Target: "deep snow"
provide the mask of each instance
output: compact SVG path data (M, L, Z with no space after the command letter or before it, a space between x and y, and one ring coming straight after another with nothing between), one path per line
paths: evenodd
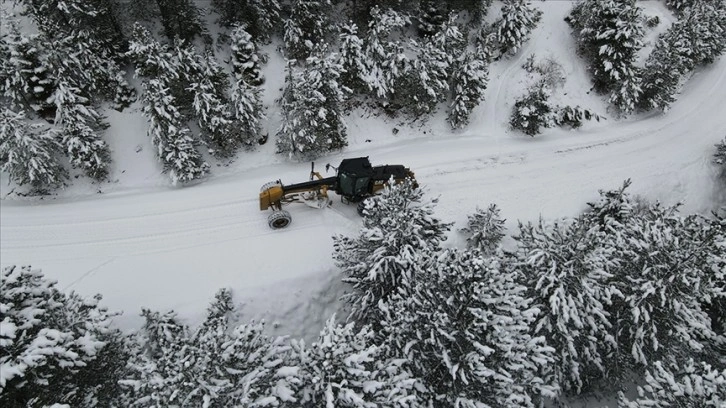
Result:
M299 204L288 207L294 222L287 230L271 231L266 224L267 213L259 212L257 197L261 184L280 178L285 184L307 180L310 163L294 163L274 154L274 140L253 152L241 152L235 161L212 168L213 176L198 185L180 188L170 186L154 158L154 150L145 134L147 126L135 105L124 113L106 111L111 125L107 138L114 152L113 182L94 185L79 181L57 195L34 201L15 199L3 177L0 206L0 257L2 265L31 264L59 281L60 287L89 296L101 292L109 309L125 311L117 320L121 328L137 328L142 322L140 307L162 310L174 309L191 325L201 320L208 302L220 287L231 287L236 300L243 304L241 318L281 323L273 332L309 337L316 336L324 321L341 306L336 300L345 288L331 259L333 234L355 234L360 223L353 206L344 206L336 197L334 206L319 211ZM463 131L451 132L441 111L427 123L411 125L357 111L348 118L350 148L317 161L319 170L326 163L337 165L343 157L369 156L374 164L406 164L431 195L441 197L436 214L460 228L475 207L498 203L512 233L517 220L550 219L575 215L602 189L619 187L625 178L633 178L632 192L670 204L683 200L685 212L707 212L718 203L714 168L711 164L712 146L726 135L726 62L724 58L694 74L670 112L617 120L605 111L605 98L588 91L592 87L581 60L577 57L570 31L563 19L570 7L570 2L534 2L546 13L531 39L516 56L492 64L486 101L474 111L472 123ZM533 139L507 129L510 107L533 80L520 66L533 51L538 58L553 57L563 65L568 81L554 96L559 101L591 108L609 118L604 122L587 124L578 131L551 129ZM269 46L265 100L270 106L283 86L283 61ZM280 116L272 105L266 127L273 135ZM646 13L668 15L664 9L646 4ZM448 245L459 245L462 239L453 230Z

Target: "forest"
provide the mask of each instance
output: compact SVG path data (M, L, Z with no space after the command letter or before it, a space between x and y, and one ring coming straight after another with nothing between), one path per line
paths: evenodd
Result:
M604 190L577 215L557 220L521 221L509 231L497 204L484 205L469 215L462 229L436 215L437 198L409 180L366 200L358 233L334 235L332 257L348 290L342 299L345 307L329 318L315 341L269 334L263 321L240 321L234 292L220 287L199 325L189 325L172 310L143 309L144 326L130 333L113 326L119 312L105 308L101 294L91 297L65 291L37 267L4 266L0 283L0 404L5 407L460 407L604 406L608 403L627 408L724 406L726 398L726 207L711 214L682 214L679 205L664 205L630 193L630 179L617 189ZM215 164L269 143L287 160L305 161L344 149L348 143L344 116L361 106L374 114L424 121L442 109L452 130L467 127L473 107L483 103L491 63L516 54L540 21L541 11L525 0L376 1L294 0L173 0L16 0L25 10L20 16L3 15L0 48L0 167L14 185L25 186L30 196L44 196L72 182L102 182L108 178L111 157L103 112L140 104L161 169L176 186L210 176ZM634 63L646 31L660 22L646 18L635 0L583 0L575 2L566 20L596 92L608 101L608 115L616 119L647 112L667 112L694 71L717 61L726 47L726 4L720 0L662 0L678 19L659 35L643 66ZM577 128L606 114L585 106L557 105L549 99L563 75L556 62L528 58L524 70L540 78L511 108L509 126L531 139L550 127ZM261 98L267 56L261 48L274 43L284 58L286 79L278 105L283 119L275 134L261 132L266 110ZM707 156L719 170L719 188L726 190L726 138ZM464 236L465 246L455 247L444 242L452 233ZM494 6L501 6L501 17L486 19Z

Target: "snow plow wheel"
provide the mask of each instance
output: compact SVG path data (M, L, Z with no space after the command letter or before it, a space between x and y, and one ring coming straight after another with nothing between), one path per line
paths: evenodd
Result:
M278 181L271 181L273 182L268 182L264 184L261 188L260 192L264 192L271 188L276 186L280 186L282 184Z
M270 228L275 229L279 229L287 227L291 222L291 216L289 212L284 210L274 211L268 218L268 224Z

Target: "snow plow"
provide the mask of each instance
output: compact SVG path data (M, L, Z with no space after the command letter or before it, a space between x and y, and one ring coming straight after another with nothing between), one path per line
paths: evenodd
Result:
M331 167L336 171L336 175L331 177L323 177L320 173L315 171L314 162L312 163L309 181L295 184L285 185L279 180L267 183L262 186L260 194L260 211L271 209L272 213L268 216L268 224L270 228L275 229L285 228L289 225L292 219L289 212L282 209L282 205L293 202L302 202L312 207L321 208L329 206L333 203L328 197L328 192L333 191L340 196L343 203L358 203L358 213L362 214L364 200L382 190L386 184L392 179L394 183L399 183L408 178L415 180L414 173L403 165L394 165L372 166L367 156L356 158L344 159L337 168L327 163L326 168L326 173Z

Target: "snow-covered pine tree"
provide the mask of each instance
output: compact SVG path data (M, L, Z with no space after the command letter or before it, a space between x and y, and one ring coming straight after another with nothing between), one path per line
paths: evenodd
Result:
M641 98L643 92L642 87L642 78L641 69L635 67L625 68L623 78L618 86L614 88L607 102L621 115L628 115L634 111Z
M442 24L446 21L448 12L448 5L445 1L427 0L422 0L418 2L417 19L417 29L420 37L425 38L432 36L440 30Z
M548 366L553 362L553 349L547 346L543 337L533 337L528 333L539 311L524 297L526 288L516 283L516 271L502 271L499 259L482 257L477 251L446 250L437 254L429 262L419 259L416 266L417 272L406 285L399 286L381 306L384 313L382 334L386 335L394 354L400 353L411 362L414 376L422 379L432 397L430 403L443 406L476 407L483 406L518 407L534 407L544 397L553 397L557 392L557 387L549 382Z
M441 49L432 41L428 41L422 44L411 39L410 48L416 50L416 58L410 61L403 73L395 82L395 90L389 95L390 105L417 118L432 113L436 108L437 104L447 99L449 87L448 83L451 66L445 51Z
M618 392L618 406L625 408L661 408L720 407L726 405L726 370L714 367L704 362L696 362L691 358L681 366L666 365L659 361L653 363L647 370L644 378L646 385L637 387L638 394L637 398L631 400L625 396L623 392Z
M285 344L284 338L270 339L263 334L264 325L260 323L241 325L229 331L229 319L234 310L230 291L222 288L216 295L207 312L207 317L198 330L193 332L187 327L179 323L173 313L162 314L144 309L143 314L146 320L140 341L143 351L134 356L129 365L132 369L127 378L120 383L127 388L128 399L135 404L188 407L207 406L253 406L257 407L282 406L295 401L294 392L298 384L290 384L282 373L287 367L283 364L290 361L287 351L291 348Z
M497 40L502 54L515 54L527 40L531 31L536 27L540 20L542 13L539 9L533 8L531 3L526 0L505 0L502 9L502 18L495 23L497 35Z
M189 43L193 41L195 37L207 34L207 30L204 24L202 16L202 11L198 9L192 0L156 0L160 13L165 35L171 41L175 43L179 40Z
M338 407L357 408L380 407L407 407L416 408L423 407L417 396L420 381L413 378L408 370L408 362L402 358L387 358L385 346L375 344L373 331L367 326L358 329L351 323L344 325L336 325L334 315L326 323L317 341L307 348L303 342L294 341L290 360L300 365L281 370L289 373L288 381L294 378L301 383L297 406L302 407Z
M29 184L35 188L59 187L68 176L66 171L58 159L62 149L57 132L41 124L35 123L29 123L25 112L21 110L17 112L5 108L0 111L0 170L8 174L11 179L19 185Z
M329 37L333 32L333 25L330 19L332 8L330 0L293 0L290 9L290 15L285 21L283 38L287 55L286 56L290 59L304 60L313 55L316 45L327 43Z
M15 109L31 110L40 113L50 109L49 116L54 116L53 105L46 102L53 92L52 68L42 50L41 40L39 35L28 36L20 33L16 23L13 19L9 18L2 23L3 34L1 38L2 61L0 61L0 95Z
M713 331L712 323L703 302L713 296L718 276L710 272L714 264L713 253L722 259L726 254L722 241L723 227L717 229L697 216L679 216L675 207L666 208L654 203L621 224L614 220L608 220L608 246L615 248L612 259L617 261L617 267L611 270L623 298L614 300L611 313L618 331L614 335L620 347L610 369L617 375L624 375L626 369L640 371L657 360L666 364L679 364L691 357L714 355L714 344L724 339Z
M726 182L726 136L722 141L715 145L716 146L716 150L714 154L714 162L718 167L720 169L719 174L722 179Z
M269 42L272 34L278 31L280 21L281 7L278 0L212 0L212 6L220 15L220 24L225 27L242 26L251 34L255 41L263 44Z
M247 84L244 80L237 80L232 96L232 101L234 108L234 116L239 127L240 137L241 142L246 146L251 146L257 141L263 138L261 124L261 120L265 118L264 108L261 100L262 94L262 90L258 87Z
M141 100L145 103L143 112L150 122L148 134L157 149L158 157L162 161L165 171L169 172L171 183L186 182L202 177L209 171L209 167L195 147L195 142L191 135L191 131L185 124L175 99L171 93L168 85L160 79L152 79L144 84L144 92Z
M691 43L692 41L692 55L695 65L700 65L712 63L721 56L726 48L726 3L722 1L711 2L705 1L697 1L689 8L685 10L681 18L692 30Z
M177 48L174 53L178 56L183 80L186 84L186 89L193 98L191 105L193 116L197 119L197 123L201 131L202 140L213 147L212 151L216 156L227 157L232 155L242 143L248 142L243 137L240 124L236 120L235 113L232 109L231 102L227 94L229 83L227 75L211 53L199 54L191 47Z
M432 34L428 41L422 44L412 40L409 48L416 51L417 55L410 63L402 76L398 79L396 89L390 98L393 106L400 106L402 110L417 117L428 114L434 111L438 103L445 101L448 96L449 82L456 65L455 57L462 54L466 45L464 36L456 23L456 14L451 14L448 19L443 21L439 26L437 31Z
M99 113L92 107L88 105L88 99L80 95L81 90L66 82L59 82L53 95L49 98L56 106L56 113L55 124L61 127L61 143L73 167L83 170L88 176L96 180L104 180L108 174L108 165L110 161L110 152L107 143L100 138L98 133L108 127Z
M513 128L533 137L540 132L542 128L548 128L554 125L554 108L548 100L551 92L547 87L542 85L533 87L525 96L515 102L509 124Z
M84 299L73 293L66 295L56 287L56 282L46 279L41 271L27 267L11 266L3 269L0 281L0 308L2 315L0 338L0 365L3 374L0 378L0 403L7 407L46 406L58 403L81 407L102 406L116 406L119 393L117 382L120 378L126 359L126 340L118 331L110 327L112 314L99 305L100 295L90 299Z
M353 237L338 236L334 237L334 260L345 276L343 280L353 285L353 291L342 298L351 305L351 318L363 324L372 324L375 329L380 323L381 312L378 307L380 301L386 301L404 281L409 282L413 280L414 267L422 257L438 251L451 224L445 223L433 216L433 209L438 199L425 199L423 193L412 180L407 180L400 184L386 186L381 195L367 199L364 203L363 227L358 235Z
M366 57L364 51L364 41L358 34L358 27L354 23L351 22L341 25L339 37L340 43L340 63L342 70L340 78L340 84L354 93L359 94L366 94L368 90L366 86L365 80L367 73Z
M142 316L146 319L140 337L141 352L133 355L129 361L129 372L127 378L121 381L122 386L128 387L126 398L134 405L168 406L172 405L183 406L184 398L189 395L189 388L194 386L193 369L193 361L185 361L189 356L189 329L177 321L175 314L171 312L164 314L143 309Z
M665 4L670 8L676 12L679 13L689 7L694 3L699 1L701 0L665 0Z
M121 25L118 20L116 6L112 0L99 0L90 2L83 0L20 0L19 2L25 5L25 13L30 15L40 30L52 39L80 35L96 38L98 47L94 50L99 57L109 58L118 62L121 54L126 49L126 41L122 32Z
M460 230L467 236L467 246L472 249L477 249L487 255L495 253L496 250L505 234L505 219L501 219L500 210L496 204L491 204L485 209L481 209L477 207L475 212L468 216L467 226Z
M302 158L315 157L329 151L342 148L347 145L346 127L342 117L342 105L345 95L338 81L342 70L337 55L320 51L308 59L303 70L296 70L292 64L288 64L288 75L285 93L282 100L283 124L278 132L277 151Z
M258 54L257 47L249 33L241 25L234 28L231 34L231 60L233 68L233 73L237 80L243 80L248 84L254 86L261 86L264 82L264 78L260 70L260 59Z
M568 23L573 27L580 51L588 62L596 90L600 92L610 92L619 88L621 83L638 72L632 69L638 51L643 45L644 27L642 9L636 5L635 0L585 0L574 7L567 18Z
M398 13L390 9L382 11L375 5L370 12L371 18L368 28L368 33L364 42L364 51L366 68L364 80L369 91L374 98L387 98L395 91L394 86L399 78L403 75L408 65L408 59L405 54L403 45L400 40L395 38L395 34L400 33L410 22L409 16Z
M452 82L453 100L448 115L448 120L453 129L460 129L465 127L469 123L471 113L475 107L479 105L484 99L484 93L488 84L488 61L481 59L482 52L478 49L475 53L465 52L462 56L456 63L454 72L452 76Z
M613 259L614 248L602 244L604 237L599 225L586 218L578 218L564 225L544 226L541 220L537 226L520 224L516 254L517 268L523 275L531 299L541 312L533 324L535 335L544 336L557 353L554 368L556 381L564 391L579 394L607 378L608 368L608 357L618 346L612 334L612 325L608 309L613 297L619 295L619 291L609 283L611 276L609 272L617 261Z

